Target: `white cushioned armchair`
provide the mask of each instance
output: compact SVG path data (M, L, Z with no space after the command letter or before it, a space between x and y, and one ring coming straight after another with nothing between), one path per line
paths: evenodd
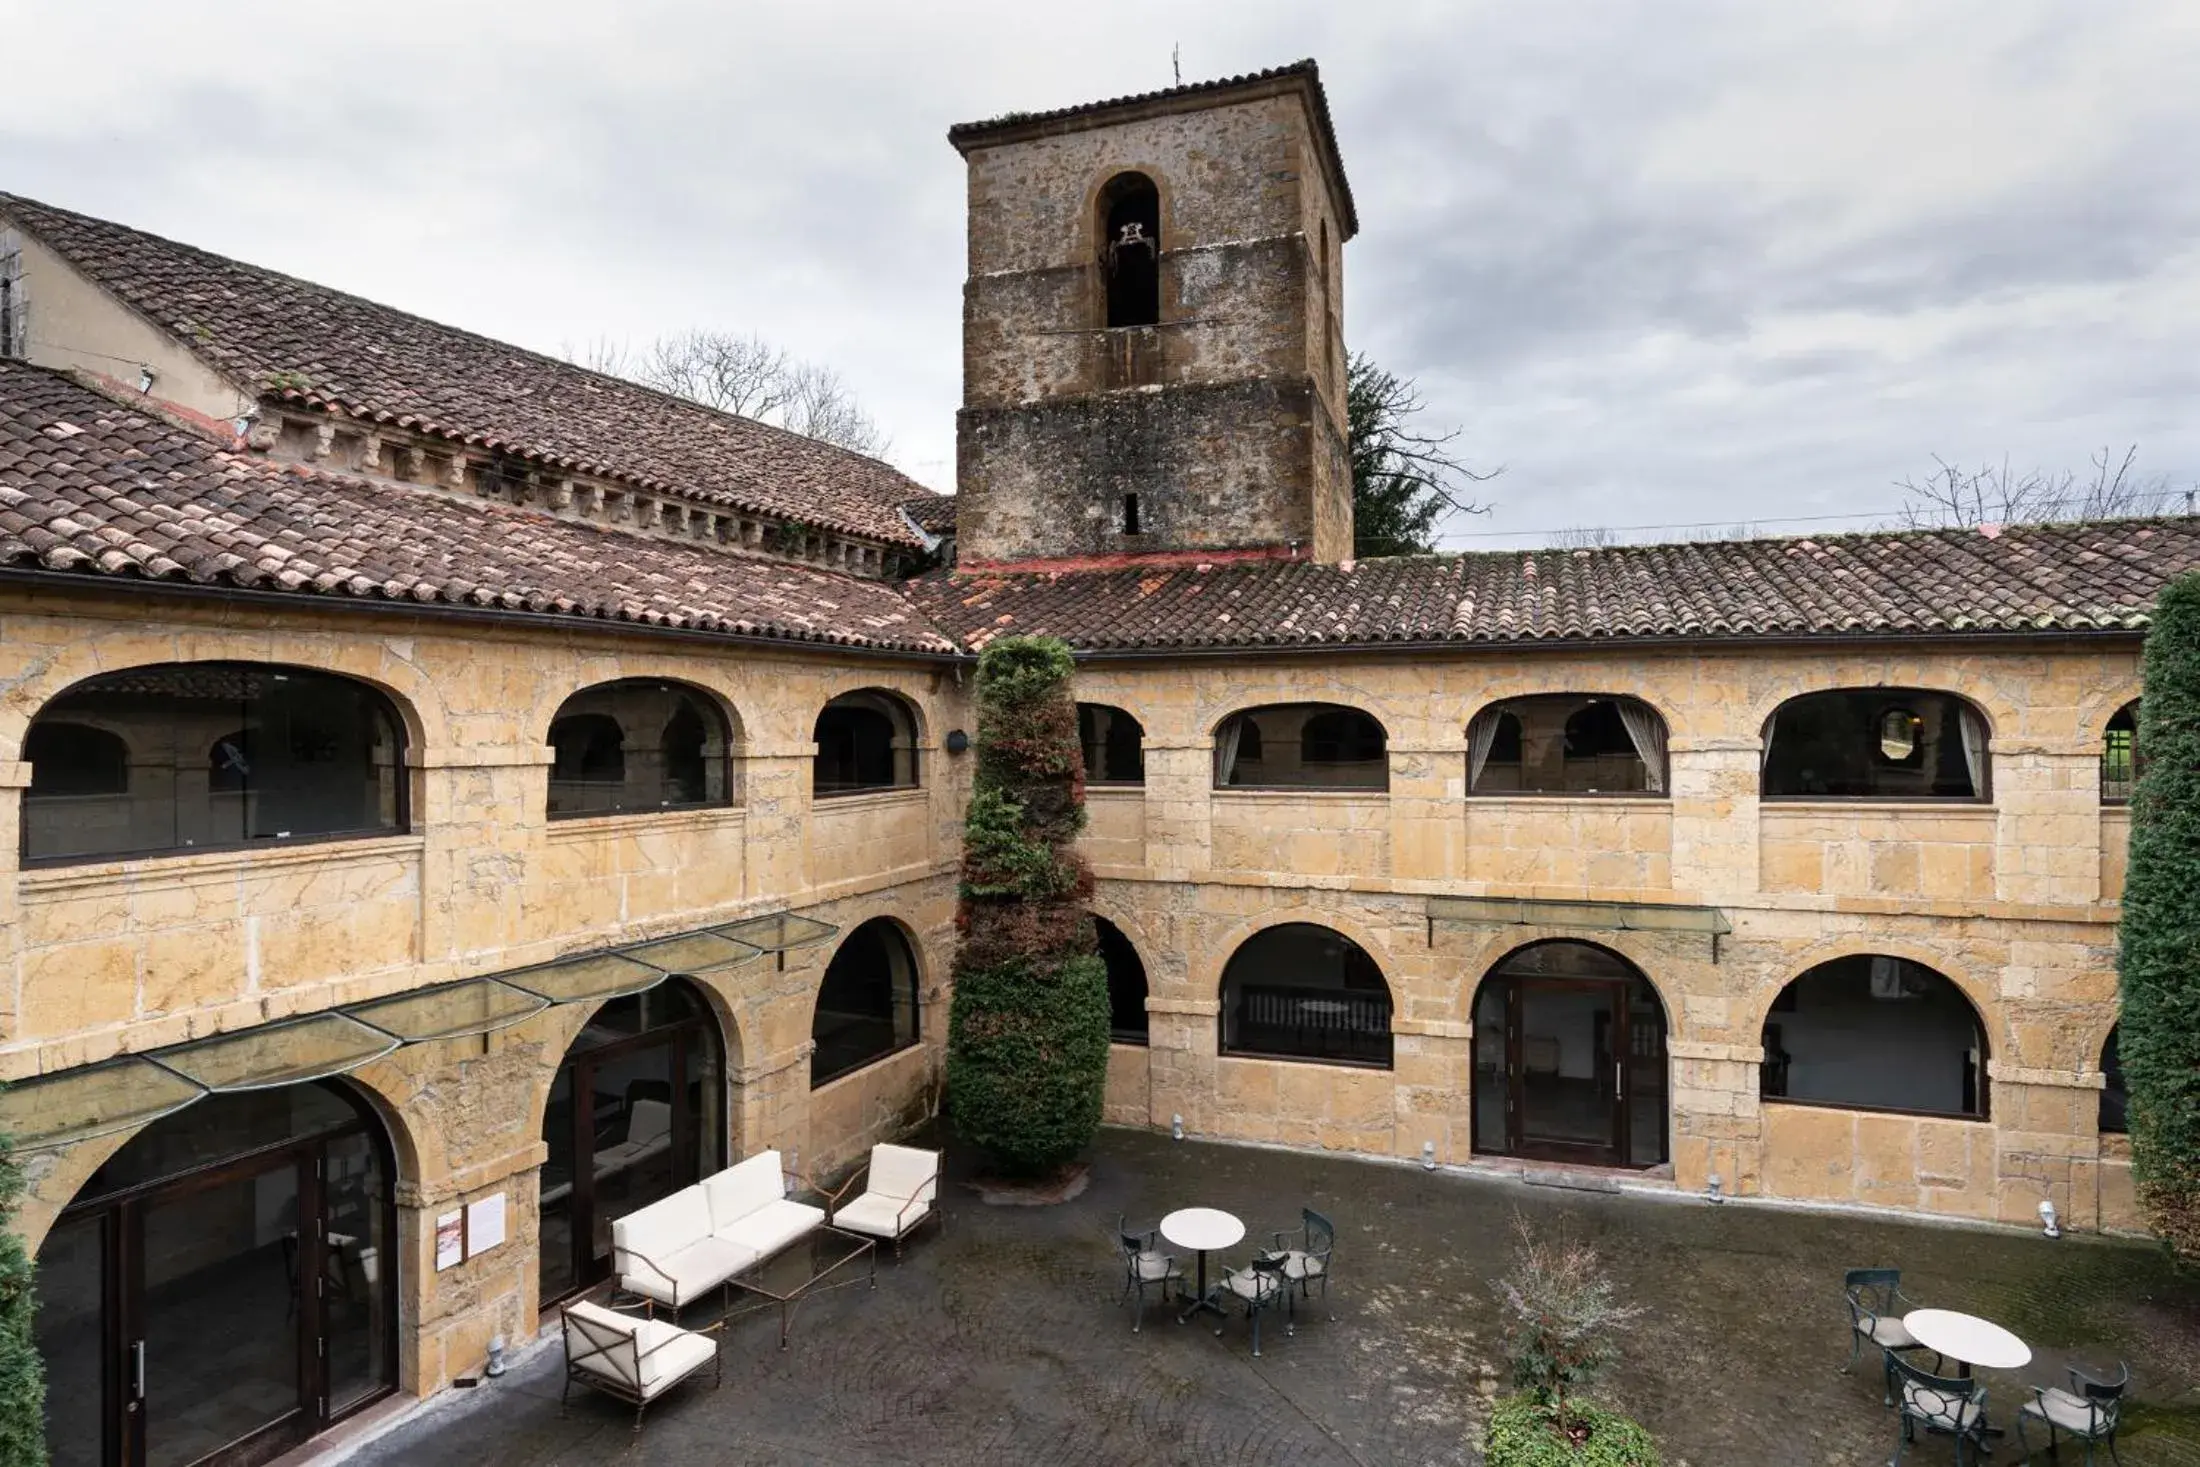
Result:
M873 1147L869 1160L834 1193L829 1219L833 1227L894 1242L898 1257L904 1238L925 1222L942 1216L937 1205L940 1152L883 1143ZM861 1181L865 1190L848 1200L840 1200Z
M561 1415L565 1409L575 1380L635 1405L634 1432L640 1432L646 1406L707 1363L714 1367L714 1390L722 1379L722 1359L717 1338L681 1329L670 1321L643 1317L579 1299L563 1310L563 1330L567 1369L561 1396Z

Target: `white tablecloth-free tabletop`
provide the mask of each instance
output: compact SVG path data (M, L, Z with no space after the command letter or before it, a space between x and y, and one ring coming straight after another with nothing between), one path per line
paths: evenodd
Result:
M1179 1247L1202 1252L1232 1247L1244 1238L1247 1229L1237 1217L1217 1209L1194 1207L1171 1212L1160 1221L1159 1230L1163 1237Z
M2031 1361L2032 1351L2013 1332L1984 1319L1951 1310L1929 1308L1911 1311L1903 1317L1903 1324L1922 1345L1952 1360L1980 1368L2008 1370L2024 1367Z

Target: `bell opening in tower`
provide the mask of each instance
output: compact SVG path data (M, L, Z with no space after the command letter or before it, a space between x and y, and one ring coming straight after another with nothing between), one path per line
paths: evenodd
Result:
M1106 327L1111 328L1156 325L1160 315L1160 211L1158 191L1152 180L1142 173L1126 172L1113 177L1102 190L1098 201L1101 227L1101 266L1106 289Z

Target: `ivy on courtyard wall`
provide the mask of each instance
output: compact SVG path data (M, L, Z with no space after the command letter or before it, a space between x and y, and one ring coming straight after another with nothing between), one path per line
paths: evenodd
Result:
M2141 1203L2158 1235L2183 1256L2200 1259L2200 576L2188 575L2168 585L2160 595L2145 646L2138 742L2146 761L2132 798L2129 858L2120 930L2118 1051L2127 1088L2134 1169Z
M1092 886L1090 872L1071 846L1084 824L1084 773L1071 682L1074 666L1067 646L1051 638L1005 637L987 644L977 669L978 736L974 787L966 821L947 1061L948 1102L955 1130L1011 1175L1039 1175L1073 1161L1094 1138L1101 1116L1109 1042L1109 1008L1105 973L1087 906Z
M44 1467L47 1461L44 1426L44 1382L41 1358L33 1334L35 1304L33 1264L16 1229L18 1208L24 1191L24 1180L7 1138L0 1135L0 1467Z

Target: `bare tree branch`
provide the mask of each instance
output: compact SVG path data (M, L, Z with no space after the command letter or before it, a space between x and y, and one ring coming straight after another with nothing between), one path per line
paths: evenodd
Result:
M2138 449L2135 443L2119 453L2106 446L2092 457L2089 475L2033 469L2018 473L2007 459L1970 470L1935 454L1932 473L1894 481L1909 499L1902 511L1902 524L1910 529L2094 519L2160 512L2175 493L2166 475L2142 476L2135 472Z
M802 361L755 335L693 330L657 339L639 352L602 339L565 354L576 363L726 412L761 421L867 455L882 456L891 442L833 369Z

